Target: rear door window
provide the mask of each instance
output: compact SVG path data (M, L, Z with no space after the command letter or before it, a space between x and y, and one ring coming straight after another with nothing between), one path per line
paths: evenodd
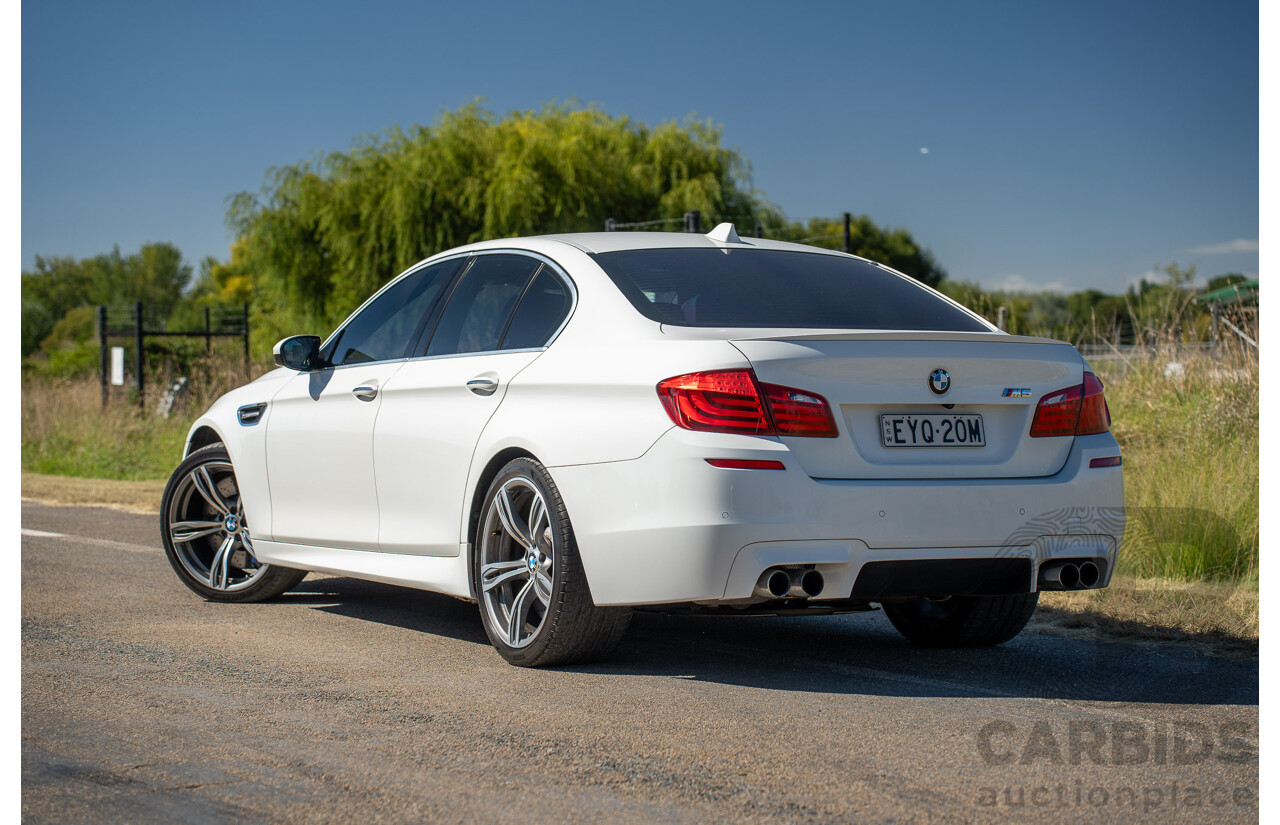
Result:
M571 304L570 292L564 282L554 274L550 267L544 266L524 294L503 339L500 348L506 350L542 347L563 323L569 312Z
M425 352L427 356L447 355L498 350L515 307L535 273L543 265L536 259L514 254L477 255L470 268L464 273L447 302Z

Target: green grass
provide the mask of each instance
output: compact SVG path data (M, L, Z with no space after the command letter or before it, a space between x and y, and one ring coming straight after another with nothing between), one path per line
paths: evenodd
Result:
M1172 356L1133 362L1101 361L1094 365L1104 380L1115 432L1124 457L1128 525L1120 559L1120 573L1143 577L1164 577L1183 581L1226 580L1256 584L1258 573L1258 364L1246 354L1238 354L1217 362L1205 356L1177 359ZM1166 376L1166 364L1173 359L1182 364L1181 376Z
M241 368L212 368L193 390L183 407L166 418L154 414L159 395L150 393L145 407L130 402L134 392L115 387L111 401L104 409L97 379L24 380L22 390L22 471L32 473L118 480L165 480L181 459L182 447L191 424L216 397L247 380Z

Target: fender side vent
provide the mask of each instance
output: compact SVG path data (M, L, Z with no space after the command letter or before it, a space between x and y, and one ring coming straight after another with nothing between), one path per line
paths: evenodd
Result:
M254 404L246 405L239 408L237 412L238 420L242 426L251 426L259 422L268 404L264 402Z

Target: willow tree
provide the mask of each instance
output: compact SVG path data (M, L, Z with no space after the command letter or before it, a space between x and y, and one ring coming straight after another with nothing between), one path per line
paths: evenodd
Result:
M228 220L244 251L243 264L253 275L253 294L264 334L329 329L373 291L407 266L436 252L477 240L534 234L602 230L607 217L627 222L679 218L686 210L697 209L707 216L735 216L739 221L778 220L778 212L750 188L750 166L738 152L721 146L721 128L707 121L666 122L654 128L592 108L555 105L498 118L477 103L443 115L432 125L393 130L361 141L349 151L272 170L263 191L233 196Z

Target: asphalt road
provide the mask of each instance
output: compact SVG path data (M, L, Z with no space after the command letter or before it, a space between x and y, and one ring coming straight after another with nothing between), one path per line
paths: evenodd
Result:
M22 805L25 822L531 822L1257 822L1258 665L1210 658L1179 649L1096 643L1028 633L995 650L937 651L909 647L879 614L778 619L638 615L618 654L606 664L539 670L508 667L487 644L475 605L413 590L315 574L277 602L254 605L209 604L183 588L163 557L155 518L93 508L59 508L22 504Z

